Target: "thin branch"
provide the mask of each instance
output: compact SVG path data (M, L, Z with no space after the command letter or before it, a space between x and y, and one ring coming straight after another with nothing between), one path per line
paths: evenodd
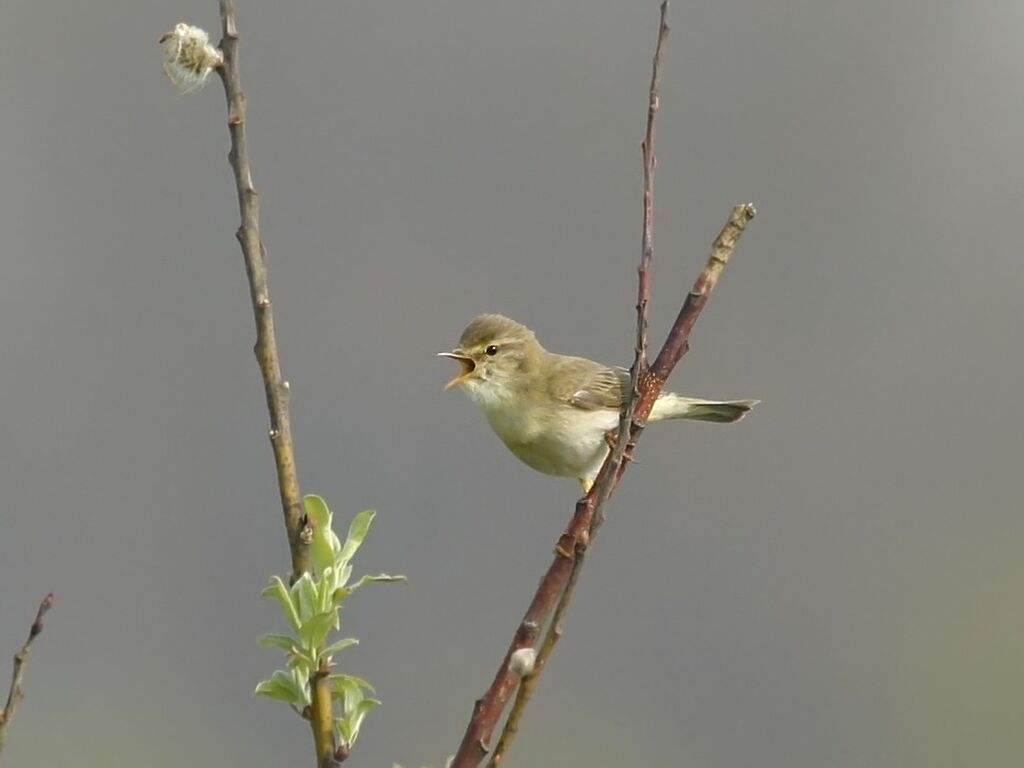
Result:
M665 22L668 1L662 3L657 47L653 63L647 126L643 146L644 172L644 220L641 261L638 277L637 332L634 363L631 372L632 395L623 408L617 440L591 489L577 504L572 519L555 547L555 558L541 582L488 691L475 703L473 715L452 764L453 768L472 768L486 757L495 726L517 685L520 691L489 765L499 767L518 728L521 715L562 629L562 621L574 591L587 549L603 520L603 509L620 481L651 410L672 370L688 349L688 337L735 246L755 212L751 204L736 205L713 246L707 264L688 295L652 367L647 366L647 309L650 293L649 270L653 252L653 178L655 166L653 147L653 124L659 105L658 85L662 49L669 30ZM533 645L538 631L554 608L554 614L531 673L520 680L510 665L514 652Z
M688 337L693 327L745 230L757 213L752 202L735 205L712 246L709 257L701 274L692 287L657 357L648 372L648 378L659 393L674 368L688 350ZM645 392L646 397L637 405L637 413L642 415L645 421L657 397Z
M612 451L606 461L606 465L621 466L635 445L635 437L631 435L641 383L648 371L648 309L650 298L650 267L653 255L654 199L654 177L656 166L654 150L654 133L655 119L660 107L660 72L664 47L670 32L667 22L668 0L664 0L660 7L659 26L652 67L645 134L641 145L643 166L643 189L641 258L639 266L636 311L636 338L633 362L630 369L630 391L621 413L617 437ZM488 766L498 768L518 731L521 718L550 656L562 632L562 621L575 591L575 586L584 563L586 546L577 544L573 565L538 653L533 672L522 681ZM596 482L597 494L585 541L593 538L603 521L603 508L618 481L615 475L608 474L603 482Z
M488 763L488 768L499 768L519 729L519 725L526 706L529 702L555 645L563 634L563 620L576 585L586 554L585 546L578 546L574 561L574 566L570 572L568 580L556 607L543 641L538 652L531 672L523 676L514 702L505 723L492 756Z
M334 734L333 704L329 682L329 670L325 660L310 677L311 698L310 715L310 722L314 740L318 768L331 768L339 763L336 754L337 749Z
M538 622L554 604L555 613L536 658L533 674L522 680L517 697L489 765L497 768L518 729L519 720L552 651L562 632L562 619L571 601L587 549L603 520L603 507L620 482L628 463L621 453L617 462L614 449L609 455L591 491L578 502L572 521L556 547L556 558L543 579L527 614L530 621ZM629 451L633 450L645 426L645 422L669 374L688 349L687 338L738 241L756 212L752 203L735 205L713 245L708 261L692 288L654 364L642 382L628 439ZM477 765L487 754L486 743L515 685L515 680L509 669L509 658L517 650L533 644L518 632L491 688L476 704L470 726L476 740L467 743L476 748L476 756L459 759L467 742L465 737L452 767L459 768ZM488 731L483 716L497 711ZM499 681L511 686L508 693L495 686ZM562 582L565 563L572 563ZM573 558L566 557L568 551L576 552Z
M636 316L636 339L633 362L630 371L630 392L621 414L618 433L610 461L619 466L632 449L630 436L642 382L648 370L648 309L650 298L650 269L653 256L654 204L654 177L656 166L654 150L654 133L655 119L660 107L660 71L664 46L670 32L667 22L668 0L664 0L660 7L659 27L652 67L645 134L641 145L643 165L643 209L641 257L638 273ZM592 522L590 533L593 534L602 522L602 508L613 488L607 481L599 488L597 509L595 513L596 527Z
M0 753L2 753L5 745L8 726L13 719L18 705L24 697L22 686L23 678L31 645L43 629L45 616L55 602L54 593L49 593L40 602L34 622L31 626L27 640L14 657L12 678L5 706L0 712Z
M634 362L631 368L631 397L620 425L620 438L624 437L632 412L631 408L639 392L639 383L647 368L648 332L648 306L650 298L650 267L653 255L654 197L654 176L656 168L654 149L654 133L655 119L660 107L660 71L664 46L670 32L666 19L669 3L665 0L660 7L659 31L653 60L645 135L641 145L643 164L643 217L641 251L641 260L638 268L637 333Z
M218 70L224 86L228 112L228 125L231 141L229 160L235 176L241 222L236 234L241 247L248 279L257 335L254 351L263 380L270 421L269 435L274 455L280 498L288 539L292 565L291 582L312 571L309 543L312 534L303 507L296 466L289 411L289 384L283 377L277 348L264 247L259 228L259 197L252 180L246 133L246 97L242 89L238 65L239 36L233 0L219 0L223 36L220 45L225 60ZM311 676L312 702L310 717L318 765L322 768L337 764L331 697L327 672L317 671Z
M248 152L246 128L246 97L242 89L238 65L238 33L233 0L219 0L224 32L220 45L225 61L218 70L225 89L231 145L229 160L235 176L241 219L236 235L242 250L248 279L257 335L254 351L262 374L270 420L269 435L274 454L281 502L291 552L293 580L311 569L308 543L303 533L308 523L305 518L296 468L289 413L289 383L283 379L276 341L265 254L259 223L259 196L253 184Z

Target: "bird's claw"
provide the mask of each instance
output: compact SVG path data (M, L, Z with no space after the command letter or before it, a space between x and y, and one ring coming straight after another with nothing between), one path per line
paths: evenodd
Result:
M617 443L618 435L618 429L607 431L604 436L604 440L610 450L614 450ZM629 441L623 454L623 460L630 463L637 462L633 455L635 447L635 442Z

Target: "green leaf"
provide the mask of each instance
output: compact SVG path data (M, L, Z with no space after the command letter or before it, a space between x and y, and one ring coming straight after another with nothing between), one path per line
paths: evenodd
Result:
M331 630L335 628L339 622L336 611L334 609L314 614L300 627L299 634L305 648L310 649L319 648L325 641Z
M254 692L274 699L288 702L301 708L308 703L308 696L304 686L296 680L294 675L277 669L270 679L260 682Z
M331 688L332 694L339 696L343 695L345 684L354 684L375 694L375 688L366 680L355 676L342 674L329 675L329 683Z
M350 524L346 540L335 559L339 567L351 560L363 542L371 526L376 513L372 510L364 510L355 516Z
M286 619L293 629L297 631L301 623L296 605L292 598L291 594L280 577L276 576L271 576L271 584L261 592L262 596L267 597L271 597L277 600Z
M346 716L337 720L337 724L346 742L351 745L356 741L363 721L367 713L375 707L380 705L380 701L373 699L362 699L350 712L346 706Z
M276 648L290 654L295 651L298 645L298 640L289 635L270 633L262 635L259 639L260 645L264 647Z
M257 686L254 692L259 695L263 695L276 700L294 703L294 697L290 687L283 685L278 681L272 680L263 680Z
M345 586L351 576L353 568L350 563L344 563L335 569L335 581L334 588L337 589Z
M362 688L351 677L347 677L341 682L343 702L343 711L347 713L354 711L364 697Z
M320 656L323 657L332 655L347 647L358 644L359 643L358 639L349 637L350 638L343 638L332 643L320 651Z
M299 619L302 624L318 612L317 590L312 578L309 573L304 573L291 587L290 593L293 603L296 607Z
M350 592L370 582L406 582L408 578L404 575L377 574L375 575L364 575L356 582L348 587Z
M332 565L322 571L319 577L315 582L316 589L318 612L326 611L331 605L331 600L335 586L336 572Z
M306 649L296 647L289 658L288 665L290 669L294 670L307 679L316 664L315 651L311 652Z
M341 734L343 743L350 745L352 745L353 741L352 730L347 718L340 718L336 720L336 724Z
M311 556L315 572L321 572L333 563L341 547L340 541L332 528L332 521L333 515L324 499L316 495L306 495L303 500L306 513L313 527L313 538L311 544Z

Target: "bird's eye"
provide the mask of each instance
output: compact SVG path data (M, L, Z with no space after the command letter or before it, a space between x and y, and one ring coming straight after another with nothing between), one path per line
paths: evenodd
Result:
M493 356L497 354L498 350L498 346L493 344L486 347L485 352L488 356Z

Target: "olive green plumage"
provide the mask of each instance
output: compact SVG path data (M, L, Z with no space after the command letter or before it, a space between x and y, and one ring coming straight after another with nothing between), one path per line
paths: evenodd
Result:
M528 328L502 315L486 314L475 318L465 329L454 351L440 354L458 361L463 371L447 385L462 387L484 412L493 429L515 455L535 469L552 475L577 477L585 489L593 482L608 450L606 434L617 426L618 415L629 386L629 372L624 368L606 366L585 358L560 355L547 351ZM686 419L726 423L738 421L759 401L755 400L713 401L662 392L647 421Z

